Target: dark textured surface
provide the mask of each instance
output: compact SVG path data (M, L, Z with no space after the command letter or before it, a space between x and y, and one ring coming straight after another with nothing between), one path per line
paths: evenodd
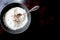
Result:
M38 40L38 39L40 35L40 33L47 32L60 32L60 26L59 28L60 24L60 19L59 12L55 11L58 10L56 8L56 4L52 2L54 1L41 0L27 0L25 5L30 9L34 6L36 5L40 5L40 9L34 12L31 12L32 16L32 21L30 27L29 26L28 30L21 34L15 35L10 34L6 32L3 32L2 36L3 35L7 36L6 35L8 36L5 38L9 37L8 40L9 38L18 39L25 39L30 38L27 40L34 38L32 39L37 39ZM58 25L58 26L57 27L57 25ZM13 38L13 37L14 37L15 38Z

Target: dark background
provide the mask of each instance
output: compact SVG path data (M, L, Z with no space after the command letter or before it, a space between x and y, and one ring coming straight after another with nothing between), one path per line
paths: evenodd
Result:
M38 40L40 35L42 35L39 33L43 33L48 32L46 33L51 32L60 32L60 26L59 28L60 24L60 16L58 11L56 10L59 8L56 8L57 4L55 3L58 1L54 1L40 0L26 0L26 3L23 3L29 8L27 9L31 9L33 6L37 5L41 6L40 7L37 11L31 12L32 20L29 28L23 33L15 35L11 34L10 34L6 32L0 27L0 34L1 36L6 38L9 39L14 39L12 40L17 39L29 39L27 40L34 38L32 39L37 39ZM54 3L53 4L53 2L54 2Z

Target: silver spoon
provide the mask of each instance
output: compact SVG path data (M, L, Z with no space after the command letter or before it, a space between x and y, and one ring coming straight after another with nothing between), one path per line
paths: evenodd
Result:
M33 11L35 11L39 9L39 6L34 6L33 8L26 12L29 13ZM17 15L18 12L16 10L18 9L14 10L14 13ZM22 15L26 14L25 12L24 14L20 14Z
M26 13L22 14L21 13L20 15L24 15L33 11L35 11L39 9L39 6L35 6ZM15 11L15 13L18 17L19 14L16 14L19 12L16 12L17 8Z

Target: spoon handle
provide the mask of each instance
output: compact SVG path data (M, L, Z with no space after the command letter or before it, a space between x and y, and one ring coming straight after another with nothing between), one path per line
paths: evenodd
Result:
M39 9L39 6L35 6L26 13L29 13L33 11L35 11Z

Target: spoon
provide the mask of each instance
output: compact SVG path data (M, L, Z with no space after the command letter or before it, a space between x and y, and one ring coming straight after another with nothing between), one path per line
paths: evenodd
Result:
M39 6L34 6L33 8L26 12L29 13L33 11L35 11L39 9ZM18 15L16 11L15 9L15 14ZM22 15L27 14L25 13L23 14L19 14Z
M39 6L35 6L27 12L28 13L33 12L31 11L35 11L39 9ZM25 15L26 13L22 14L16 14L19 12L15 11L18 9L15 9L14 12L17 17L22 16L20 15Z
M33 11L35 11L39 9L39 6L34 6L34 7L27 12L28 13L20 14L16 14L19 12L16 11L17 9L14 11L16 15L15 15L17 19L22 15L23 15L27 14ZM16 22L16 19L15 20ZM18 20L18 22L19 22L19 21Z
M31 11L35 11L39 9L39 6L35 6L27 12L28 13L33 12ZM22 15L26 14L26 13L22 14L16 14L19 12L15 11L18 9L15 9L14 12L16 17L18 18Z

